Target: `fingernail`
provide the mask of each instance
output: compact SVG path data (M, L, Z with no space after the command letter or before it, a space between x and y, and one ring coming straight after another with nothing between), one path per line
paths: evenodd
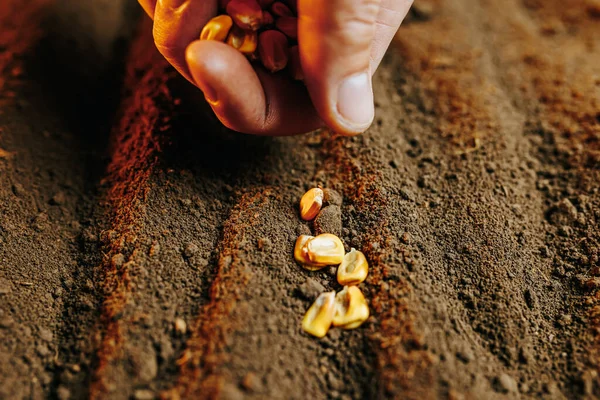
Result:
M374 105L370 74L367 70L366 72L351 76L345 79L339 87L337 108L340 115L345 119L348 124L357 129L365 129L371 124L374 117Z

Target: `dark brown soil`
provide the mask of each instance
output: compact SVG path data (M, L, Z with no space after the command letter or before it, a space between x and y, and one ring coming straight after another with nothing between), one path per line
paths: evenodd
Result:
M426 398L598 398L600 394L600 4L595 0L539 0L483 1L418 0L375 78L377 116L375 125L361 137L343 138L326 131L293 138L264 138L236 134L221 128L195 90L173 72L152 46L149 21L136 22L135 2L98 0L89 5L65 0L3 0L0 4L0 382L0 398L219 398L223 399ZM333 269L310 273L295 265L291 252L296 236L314 229L340 230L344 243L365 252L372 268L363 289L370 301L372 316L361 328L351 331L332 330L322 341L308 336L299 329L302 316L318 291L336 288ZM313 227L299 220L296 205L303 192L318 183L342 193L343 206Z

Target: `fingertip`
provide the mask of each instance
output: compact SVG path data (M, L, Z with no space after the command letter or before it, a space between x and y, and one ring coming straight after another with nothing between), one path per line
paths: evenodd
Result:
M233 130L251 133L260 129L264 123L265 98L261 84L249 61L239 52L226 44L216 41L203 41L199 40L191 43L186 49L185 58L194 82L201 89L216 115L226 126Z
M185 57L186 62L194 82L203 93L209 103L213 104L217 103L218 95L213 83L214 76L219 76L223 74L224 67L218 57L211 56L206 57L205 47L205 42L201 41L194 41L186 48Z

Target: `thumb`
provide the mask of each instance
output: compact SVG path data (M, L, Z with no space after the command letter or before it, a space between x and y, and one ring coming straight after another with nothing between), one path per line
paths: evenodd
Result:
M363 132L371 125L374 117L374 109L371 76L371 48L375 33L377 17L379 12L381 0L299 0L298 4L299 26L298 24L299 49L307 87L316 110L328 126L342 134L353 135Z

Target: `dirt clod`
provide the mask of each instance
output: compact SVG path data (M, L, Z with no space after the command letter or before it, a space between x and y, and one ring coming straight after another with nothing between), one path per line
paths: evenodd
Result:
M328 205L330 206L323 207L319 213L314 221L314 226L315 234L318 235L325 233L330 233L335 235L339 237L342 233L342 217L341 208L336 205Z

